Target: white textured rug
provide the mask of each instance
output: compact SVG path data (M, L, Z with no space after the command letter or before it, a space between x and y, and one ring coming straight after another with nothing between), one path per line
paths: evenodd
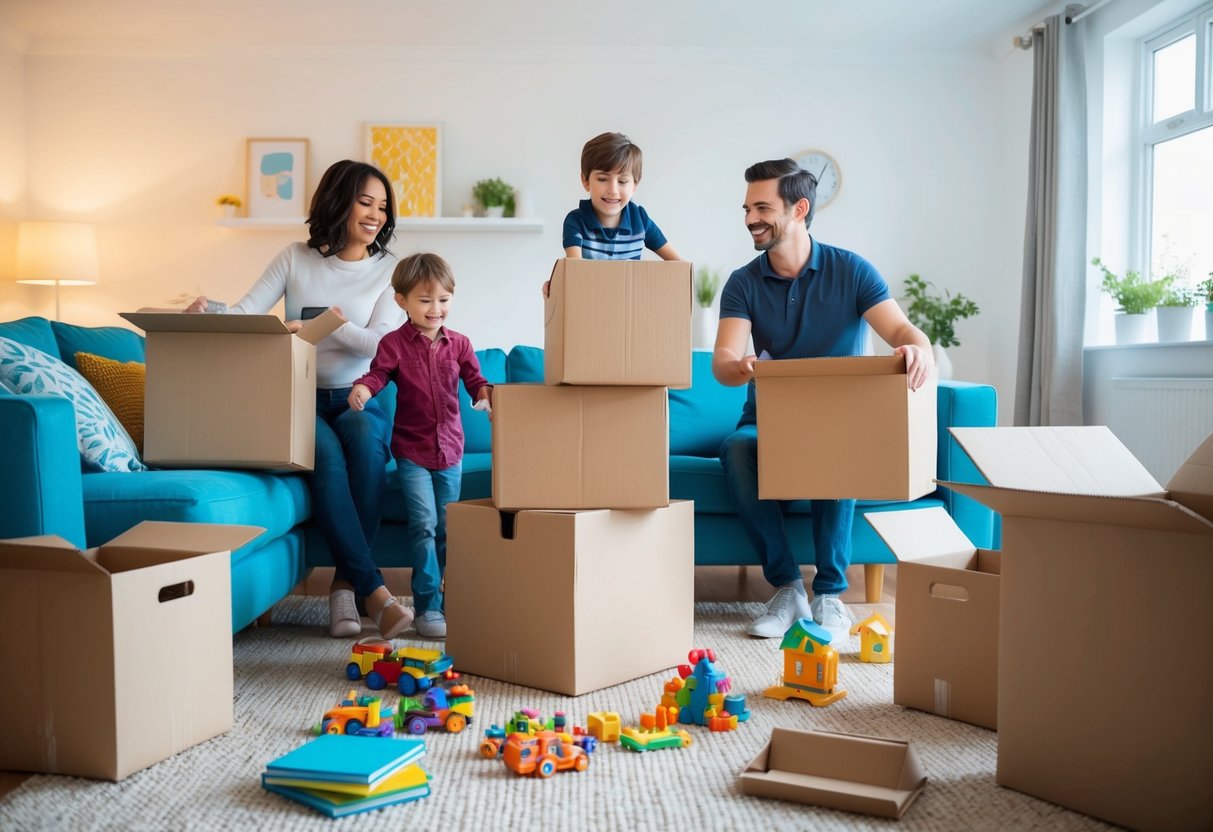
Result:
M425 763L433 776L431 796L420 801L335 821L260 789L259 776L266 762L307 740L307 728L349 688L342 672L350 643L328 638L326 599L291 597L275 608L274 626L247 631L235 637L235 728L229 732L115 784L54 776L34 776L0 802L0 830L179 829L233 829L282 830L380 828L464 832L481 829L663 830L946 829L1108 829L1103 823L995 785L996 733L892 705L892 665L866 665L846 656L839 675L849 697L827 708L764 699L760 691L775 680L782 662L777 640L749 640L743 629L760 609L758 604L697 604L696 646L713 647L736 689L746 693L753 717L736 732L718 735L691 725L692 747L636 754L611 744L596 752L586 773L559 773L549 781L517 777L499 762L482 759L476 751L484 726L501 723L518 707L535 707L546 715L561 709L580 725L590 711L615 710L632 725L642 710L651 712L673 670L575 699L467 676L477 695L475 724L461 734L428 733ZM745 796L739 790L737 775L767 741L774 726L823 729L911 739L929 775L927 787L900 822Z

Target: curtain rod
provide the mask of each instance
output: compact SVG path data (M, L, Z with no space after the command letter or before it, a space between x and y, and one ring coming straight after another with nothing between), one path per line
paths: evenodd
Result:
M1031 27L1024 35L1013 37L1013 46L1022 50L1032 49L1033 39L1033 33L1044 30L1044 22L1042 21ZM1072 16L1065 17L1065 23L1070 24L1078 21L1086 17L1113 0L1098 0L1094 3L1082 9ZM1075 5L1068 5L1065 10L1068 12Z

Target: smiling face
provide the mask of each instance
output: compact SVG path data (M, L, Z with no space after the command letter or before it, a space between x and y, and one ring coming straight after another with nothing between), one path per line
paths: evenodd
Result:
M366 247L373 243L387 219L387 194L383 184L377 177L368 176L360 186L350 211L346 226L348 242L345 250L358 255L347 259L360 259L366 256Z
M405 295L397 293L395 297L396 302L406 313L413 326L432 340L436 339L449 311L453 296L453 292L444 289L437 280L431 280L416 286Z
M582 180L583 186L589 194L592 207L597 218L604 228L618 227L622 211L631 200L636 187L636 182L629 170L617 169L612 171L592 170L588 178Z
M785 240L793 223L797 223L803 226L803 216L797 217L795 206L787 207L779 194L779 179L768 179L751 182L747 188L746 200L744 206L746 227L750 231L755 249L759 251L767 251L777 246Z

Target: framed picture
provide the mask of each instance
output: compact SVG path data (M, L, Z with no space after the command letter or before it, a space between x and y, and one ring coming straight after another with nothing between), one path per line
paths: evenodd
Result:
M413 124L369 124L367 130L367 159L385 173L392 186L397 205L397 217L441 217L441 125L433 123Z
M307 139L275 138L249 138L247 142L246 172L247 216L255 218L300 218L307 214L305 198L309 144Z

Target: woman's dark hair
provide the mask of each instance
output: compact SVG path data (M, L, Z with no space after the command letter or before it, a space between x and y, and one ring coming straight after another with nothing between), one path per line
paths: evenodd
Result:
M770 160L754 164L745 170L745 181L749 183L774 179L778 179L778 190L780 197L785 204L785 210L789 209L801 199L807 199L809 203L809 210L805 218L805 227L809 227L815 214L817 180L813 174L803 169L792 159L786 158L781 160Z
M368 253L373 255L388 251L387 245L395 232L395 202L391 183L381 171L371 164L349 160L342 160L331 165L324 173L312 199L307 223L309 230L308 248L320 250L324 257L335 255L348 245L347 225L351 209L366 180L371 177L377 178L383 185L386 193L386 219L373 242L368 247Z

